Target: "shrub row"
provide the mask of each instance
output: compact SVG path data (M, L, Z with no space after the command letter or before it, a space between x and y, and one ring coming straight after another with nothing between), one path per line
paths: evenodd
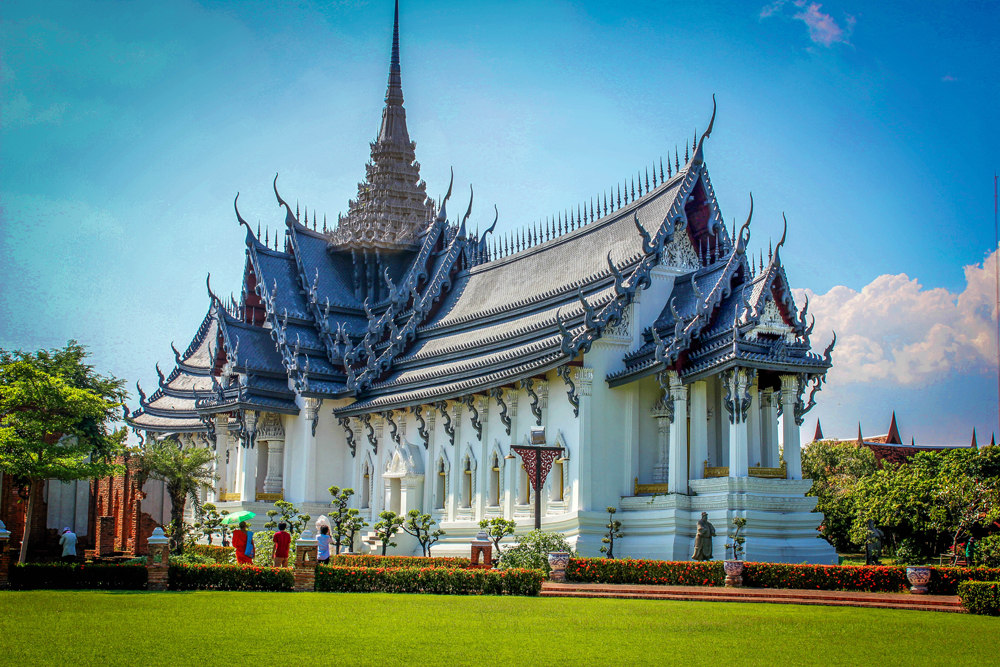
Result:
M722 586L725 578L722 561L694 562L676 562L656 560L624 560L597 558L571 558L566 571L567 579L571 581L606 583L661 585Z
M226 547L217 545L206 545L196 544L194 545L186 545L184 550L185 554L192 553L211 558L216 562L222 564L230 564L235 563L235 548L230 546Z
M332 555L329 565L357 567L390 568L400 567L409 568L457 568L464 569L472 567L470 558L452 557L419 557L368 555Z
M191 591L195 590L279 592L292 591L294 580L292 569L283 568L265 568L248 565L222 564L212 565L188 565L179 564L169 566L168 589L175 591Z
M139 564L82 564L60 563L30 563L10 567L9 580L11 588L15 590L50 589L145 590L147 582L146 566Z
M905 592L910 587L904 566L863 566L801 565L774 563L747 562L744 567L743 586L751 588L774 588L828 590L856 590L878 592ZM648 560L610 560L595 558L573 558L567 569L567 578L572 581L603 583L716 586L724 584L723 562L679 562ZM991 581L1000 579L1000 568L983 568L932 567L932 576L928 586L930 594L955 595L962 581Z
M316 590L327 592L366 592L421 593L463 595L539 595L545 575L539 570L514 569L500 570L448 568L381 568L330 566L322 565L317 569Z
M994 581L990 582L978 581L964 581L959 584L957 593L961 599L963 607L970 613L983 615L1000 616L1000 582Z

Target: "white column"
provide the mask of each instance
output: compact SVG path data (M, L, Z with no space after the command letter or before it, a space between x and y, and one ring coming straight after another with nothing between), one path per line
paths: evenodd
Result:
M669 477L670 428L671 416L671 406L666 403L672 399L668 397L657 402L654 406L652 414L657 424L657 460L653 470L653 482L659 484L668 483Z
M799 394L799 378L794 375L780 375L782 386L782 400L783 412L782 416L784 457L787 468L787 479L802 479L801 462L801 448L800 427L795 418L795 408Z
M708 456L708 415L707 382L703 380L691 384L690 395L691 404L690 413L690 446L689 479L702 479L704 475L704 466Z
M745 410L749 408L748 385L751 379L752 370L737 367L725 372L723 378L729 401L726 406L730 418L729 441L729 477L748 477L748 433Z
M276 439L274 440L268 440L268 463L267 474L264 481L264 493L282 493L283 485L284 440Z
M303 446L302 466L300 478L303 482L303 501L310 502L317 502L320 498L316 489L316 438L312 431L313 420L317 418L323 400L311 398L305 398L304 403L305 420L299 420L299 425L301 429L301 442Z
M514 507L517 501L516 490L520 464L520 458L505 459L503 470L505 482L504 493L502 504L504 517L508 519L514 519ZM517 443L518 425L518 389L503 389L503 395L511 422L511 428L506 455L511 455L510 446Z
M682 384L678 374L674 372L669 372L669 385L674 414L670 435L668 486L669 493L688 494L687 422L687 409L688 387Z
M455 521L462 489L462 484L464 473L464 466L462 462L464 448L462 444L463 429L461 421L462 405L459 401L453 401L448 407L451 413L451 418L454 431L454 445L451 449L451 469L452 479L449 484L448 511L449 519Z
M224 415L220 416L213 417L214 422L216 459L215 462L215 473L217 477L214 487L215 502L219 502L223 493L227 493L228 473L227 455L228 443L228 417Z
M779 467L779 446L777 416L777 408L781 393L769 389L761 395L762 455L765 467Z
M243 481L241 493L241 498L242 502L255 502L256 498L257 445L256 444L251 448L248 443L247 447L243 448L242 454L243 470L242 468Z
M594 370L590 367L579 367L574 373L575 382L577 383L578 395L580 401L578 423L578 451L574 453L578 473L573 482L573 490L572 501L575 505L571 509L578 511L588 511L593 505L592 491L593 487L592 448L592 408L593 380Z
M748 461L748 466L758 466L762 465L761 428L760 423L760 398L758 385L755 381L749 388L751 401L747 414Z

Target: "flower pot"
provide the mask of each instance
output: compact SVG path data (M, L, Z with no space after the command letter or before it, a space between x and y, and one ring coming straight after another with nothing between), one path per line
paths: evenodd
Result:
M744 561L732 560L724 560L724 571L726 575L725 582L725 587L742 587L742 576L744 565Z
M550 572L549 579L554 582L566 582L566 576L565 571L568 565L570 558L569 552L562 551L558 552L549 552L548 557L548 561L550 568Z
M931 568L923 566L908 566L906 569L907 578L911 585L910 594L928 594L928 586L931 576Z

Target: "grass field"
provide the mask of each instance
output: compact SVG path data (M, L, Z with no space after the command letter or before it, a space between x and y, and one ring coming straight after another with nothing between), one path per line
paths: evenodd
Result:
M188 593L72 592L0 592L0 662L5 665L71 664L75 666L232 665L486 665L681 665L685 667L731 665L738 667L790 665L854 666L859 665L994 665L1000 619L946 613L761 604L369 594Z

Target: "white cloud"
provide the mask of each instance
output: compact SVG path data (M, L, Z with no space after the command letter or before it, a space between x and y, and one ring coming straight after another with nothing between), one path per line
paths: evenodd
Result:
M859 291L843 286L835 287L820 296L808 289L794 291L799 304L808 295L810 305L809 310L816 318L815 346L820 349L830 340L829 329L837 332L838 340L834 354L834 366L829 375L830 382L861 382L912 385L939 382L956 373L987 374L996 370L996 288L994 272L998 255L994 251L983 263L965 267L966 287L961 293L954 294L943 288L927 289L905 274L880 276Z
M843 27L830 15L822 12L822 4L815 2L808 2L804 0L793 0L791 19L801 21L807 26L810 38L814 43L829 47L835 43L849 43L850 36L857 19L851 15L845 15ZM789 0L775 0L762 8L759 15L761 19L777 14L787 16L783 11Z

